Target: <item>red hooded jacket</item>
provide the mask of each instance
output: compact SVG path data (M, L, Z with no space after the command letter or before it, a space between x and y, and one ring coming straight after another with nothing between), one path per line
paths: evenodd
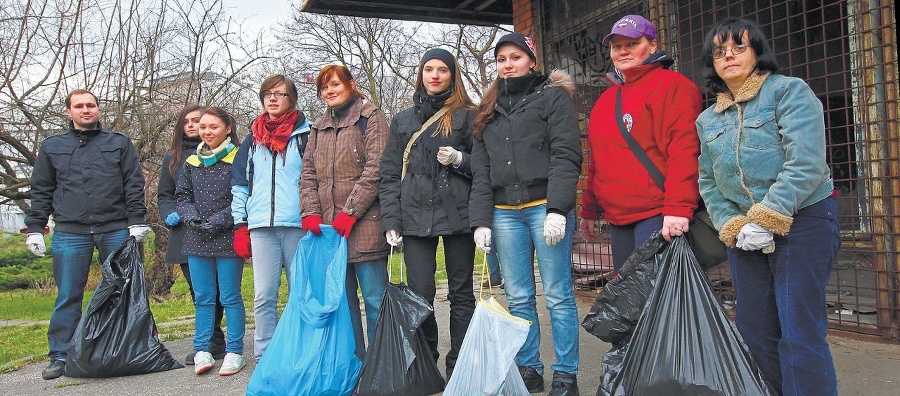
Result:
M628 70L624 74L624 79L613 72L606 77L615 84L605 91L596 102L590 114L588 133L590 160L581 213L582 218L596 220L601 218L614 225L623 226L661 214L691 218L699 200L698 177L699 140L694 124L701 110L701 95L697 86L681 74L664 68L665 54L660 54L654 61ZM630 133L665 177L665 193L659 187L631 150L622 136L615 118L616 93L622 91L622 114Z

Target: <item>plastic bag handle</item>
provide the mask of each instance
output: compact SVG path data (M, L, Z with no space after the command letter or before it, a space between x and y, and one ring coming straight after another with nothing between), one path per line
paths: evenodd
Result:
M493 297L492 290L492 286L489 274L489 269L487 263L486 256L486 252L482 251L481 274L481 280L479 283L479 291L478 296L479 300L483 300L484 283L486 278L488 283L488 293L489 297Z
M393 258L395 246L391 246L387 265L388 267L388 280L391 284L392 271L392 267L391 263ZM399 261L399 267L400 271L399 275L400 281L399 283L403 282L404 277L403 272L404 266L404 262L403 257L401 257ZM402 250L399 254L402 256Z

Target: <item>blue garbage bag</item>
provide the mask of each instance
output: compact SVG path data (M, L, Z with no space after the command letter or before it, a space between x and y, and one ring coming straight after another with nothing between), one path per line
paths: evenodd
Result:
M293 263L293 278L287 304L266 351L255 368L247 387L247 395L349 395L355 387L361 367L361 361L355 354L355 338L345 288L345 281L347 265L347 241L329 226L321 225L322 234L318 236L309 233L301 239Z

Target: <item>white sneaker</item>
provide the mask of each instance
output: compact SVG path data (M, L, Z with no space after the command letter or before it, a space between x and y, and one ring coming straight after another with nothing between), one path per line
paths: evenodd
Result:
M195 374L199 375L207 371L213 367L215 361L211 353L204 351L200 351L195 354L194 358L195 370Z
M233 353L227 353L225 357L222 365L219 371L219 376L226 376L235 374L239 372L246 364L244 359L242 355L237 354Z

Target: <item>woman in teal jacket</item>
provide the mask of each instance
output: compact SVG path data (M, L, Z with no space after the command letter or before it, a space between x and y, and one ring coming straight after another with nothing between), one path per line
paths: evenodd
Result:
M836 395L836 374L826 337L827 323L825 291L840 243L835 201L832 197L833 185L825 152L825 130L823 108L815 94L803 80L776 74L778 65L764 35L754 22L738 19L725 19L707 34L703 49L707 87L717 95L715 104L703 112L697 120L697 129L701 143L699 174L700 192L722 241L728 246L728 256L738 302L735 321L755 360L769 381L785 395Z

